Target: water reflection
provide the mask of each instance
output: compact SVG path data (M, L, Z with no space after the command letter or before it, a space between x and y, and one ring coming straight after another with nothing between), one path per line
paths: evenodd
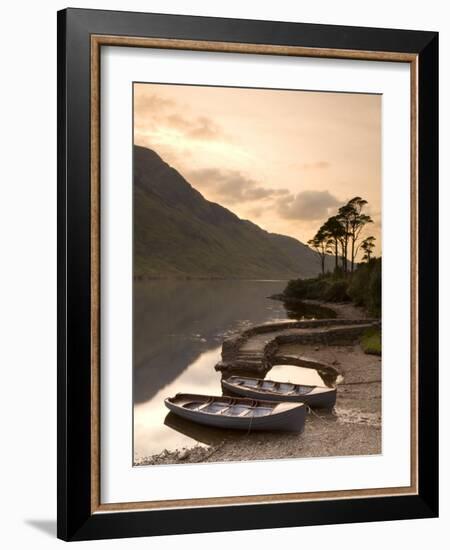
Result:
M283 302L288 318L297 320L302 319L331 319L336 318L337 315L335 311L329 308L296 300L287 300Z
M323 379L319 373L319 372L311 368L300 367L296 365L274 365L267 374L265 378L277 381L281 381L290 382L296 384L300 384L318 386L326 386Z
M286 357L283 363L278 363L272 367L267 376L269 379L272 374L274 379L279 377L279 380L284 380L296 383L311 385L330 387L334 387L343 382L343 377L333 366L322 366L316 369L313 367L301 367L297 364L289 364L289 361L294 361L291 357L288 362Z
M208 426L195 423L169 412L165 418L164 424L173 430L188 437L193 441L196 441L207 446L215 446L221 443L225 439L235 436L236 432L232 430L217 429Z
M253 324L287 317L282 302L266 299L270 295L282 291L286 283L281 281L193 281L151 281L134 283L133 341L134 349L134 403L146 402L162 387L168 384L199 357L202 353L220 345L226 336Z
M133 372L134 406L134 453L136 458L160 453L163 449L173 450L198 444L207 445L215 444L229 435L225 432L198 426L170 415L164 404L164 399L177 393L185 392L221 395L220 374L214 370L214 366L220 359L222 341L225 337L254 324L285 319L288 315L283 303L266 297L283 291L286 283L282 281L149 281L134 283L134 368ZM317 385L325 385L318 373L311 369L281 365L272 368L267 378ZM311 317L318 317L317 310L309 310ZM302 311L297 318L305 318L306 312Z
M220 357L221 347L219 346L210 351L204 353L169 384L162 388L146 403L135 405L134 410L134 451L135 457L148 456L158 453L165 449L173 450L187 446L191 447L195 443L190 436L175 432L163 423L168 412L164 404L164 399L177 393L201 393L221 396L220 373L216 372L213 367Z

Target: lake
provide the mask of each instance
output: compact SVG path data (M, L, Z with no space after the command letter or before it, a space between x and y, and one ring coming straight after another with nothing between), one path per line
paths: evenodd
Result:
M179 392L185 392L221 395L220 374L213 369L220 358L223 339L252 325L278 320L328 317L330 310L309 304L289 304L286 308L282 302L267 298L272 295L282 293L287 281L159 281L134 282L133 346L134 454L135 458L157 454L165 449L170 450L214 444L230 434L179 421L168 413L163 400ZM317 371L296 367L285 373L280 365L277 375L290 381L324 385Z

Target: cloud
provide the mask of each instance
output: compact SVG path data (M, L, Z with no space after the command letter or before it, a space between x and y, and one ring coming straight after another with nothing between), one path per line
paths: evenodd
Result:
M233 170L223 170L211 168L190 171L187 178L195 185L212 192L219 200L223 200L229 204L277 198L289 195L288 189L276 189L264 187L257 181L242 174L241 172Z
M222 137L222 132L220 126L216 124L213 120L205 116L194 117L190 119L178 113L174 113L174 114L167 116L164 121L169 127L181 131L186 136L195 139L218 139Z
M342 205L340 201L328 191L322 191L306 190L295 195L289 195L278 200L278 210L280 217L287 219L306 220L316 220L324 218L330 215L329 209Z
M256 207L257 208L252 208L248 211L248 215L254 218L260 218L262 215L265 209Z
M153 93L149 94L140 92L141 93L135 93L134 102L135 108L144 113L145 114L150 114L155 113L156 109L157 110L175 107L176 103L173 99L165 98Z
M195 140L217 140L226 138L225 134L220 126L207 116L194 116L189 113L186 107L175 101L144 90L141 87L136 89L134 101L135 127L139 130L155 130L164 128L176 130L185 137Z

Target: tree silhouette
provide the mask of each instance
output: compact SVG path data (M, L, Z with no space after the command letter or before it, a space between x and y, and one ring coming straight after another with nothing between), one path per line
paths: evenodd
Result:
M355 262L360 246L364 252L364 259L370 259L373 251L375 238L370 236L362 242L362 232L365 226L373 221L369 215L363 213L364 207L369 203L357 195L339 209L336 215L330 217L320 228L314 237L307 243L318 253L320 260L323 274L325 271L325 260L327 254L333 253L335 257L335 271L339 266L339 257L342 261L342 272L348 273L350 264L350 271L354 272Z
M338 217L339 216L331 216L323 225L323 230L327 236L328 245L332 247L334 251L335 259L335 269L338 269L339 250L339 246L342 245L345 230Z
M350 230L351 228L351 221L354 214L354 208L350 202L345 205L339 208L337 216L336 216L339 222L342 226L342 234L340 239L341 243L342 253L342 267L344 272L347 273L348 269L348 245L351 234Z
M367 201L358 196L352 199L347 203L346 207L348 211L349 239L351 244L350 258L351 264L351 271L354 272L355 259L359 249L358 241L360 240L363 228L369 223L374 223L370 216L362 213L363 208L367 205Z
M363 259L369 263L375 246L375 242L376 238L372 236L370 236L366 238L361 242L361 248L364 252Z
M331 250L329 246L329 237L323 225L311 240L308 241L308 245L316 251L319 257L321 268L322 276L325 272L325 262L327 254L331 253Z

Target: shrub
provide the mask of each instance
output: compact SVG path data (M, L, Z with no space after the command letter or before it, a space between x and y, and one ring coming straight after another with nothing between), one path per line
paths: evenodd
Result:
M365 307L373 316L381 316L381 293L382 267L381 258L372 259L368 264L360 264L353 274L349 285L348 292L350 299L357 305Z
M289 281L284 292L285 298L289 300L303 300L307 299L320 300L331 302L338 302L353 301L356 305L364 307L372 316L381 317L381 292L382 270L381 258L376 258L367 263L359 264L353 273L344 274L338 270L333 273L310 279L298 279Z
M289 281L284 293L285 296L289 298L300 299L321 299L329 283L326 278L320 277L321 278L309 279L298 279Z
M360 266L354 273L348 289L348 293L351 299L356 305L363 306L365 302L367 297L368 280L368 274L366 266Z
M371 272L369 283L369 301L368 308L370 312L374 315L381 317L382 303L382 281L381 260L375 264L375 268Z
M290 280L284 292L285 298L298 300L307 299L315 299L336 302L347 301L350 299L347 291L348 287L348 280L338 275L330 275L326 277L320 277L313 279L304 279Z
M325 291L323 297L325 301L334 302L344 302L350 300L348 293L348 280L337 280L339 281L332 282Z

